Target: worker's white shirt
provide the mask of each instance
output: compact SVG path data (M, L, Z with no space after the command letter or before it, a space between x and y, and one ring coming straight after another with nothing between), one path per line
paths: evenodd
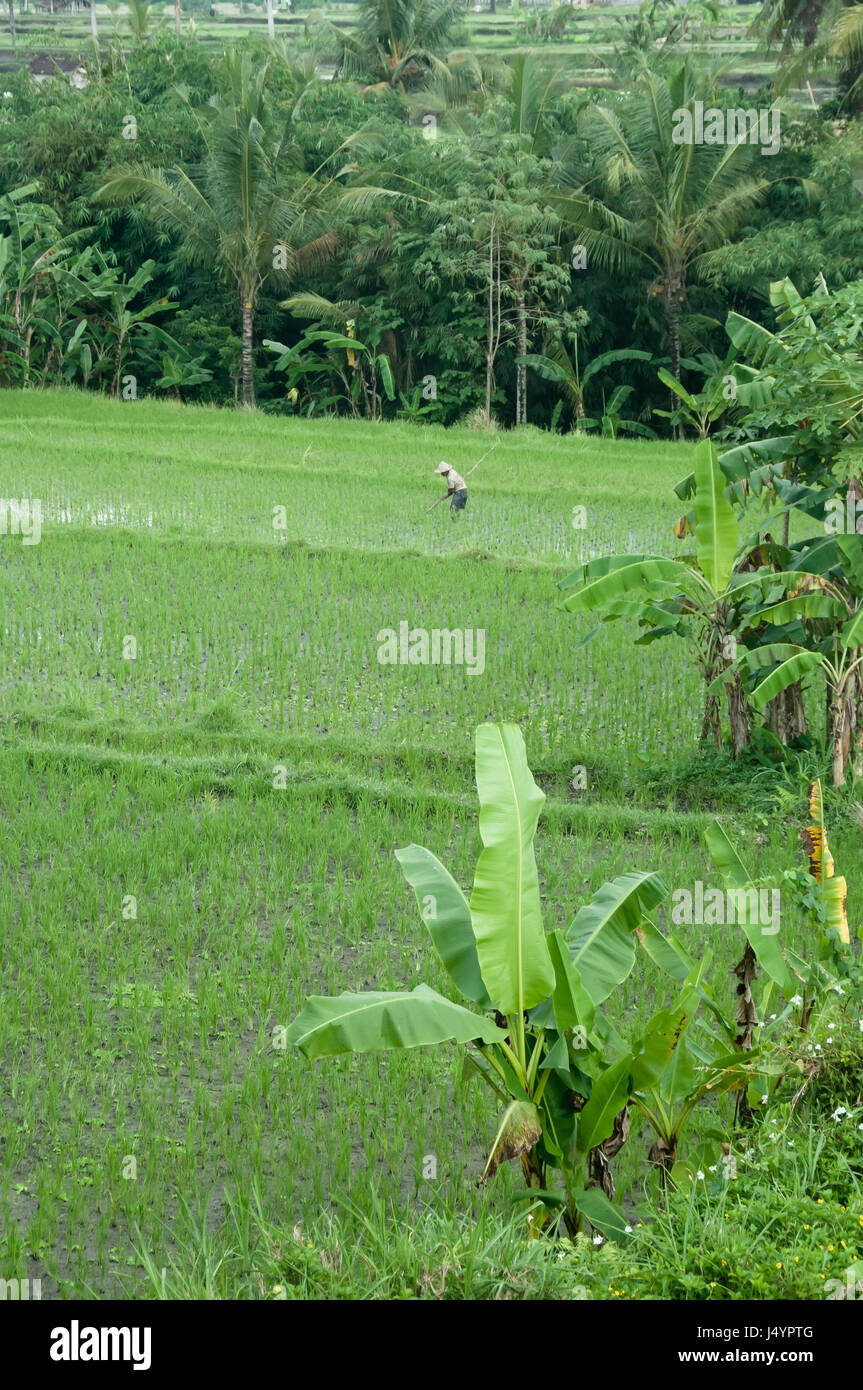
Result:
M458 491L465 488L466 484L464 480L452 467L445 478L448 488Z

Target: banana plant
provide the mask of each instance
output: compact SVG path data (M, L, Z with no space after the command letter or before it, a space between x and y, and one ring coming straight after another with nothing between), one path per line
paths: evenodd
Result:
M305 329L301 339L293 347L265 338L262 345L278 355L274 370L287 372L288 391L293 390L301 379L310 376L337 377L344 388L344 397L350 406L355 418L359 418L358 404L361 394L368 418L379 419L383 393L390 402L395 398L395 384L388 355L360 342L353 336L323 328ZM326 356L311 355L310 351L322 351Z
M568 352L562 336L551 341L543 354L527 354L517 359L519 363L532 367L542 378L558 385L571 409L576 431L599 424L597 420L588 420L585 402L585 392L590 379L598 372L615 363L623 361L652 361L652 353L638 349L616 349L597 355L584 368L580 368L578 332L574 331L568 335L572 350ZM616 413L603 410L604 415ZM634 432L643 431L642 426Z
M432 852L414 844L395 852L441 961L462 1002L452 1000L421 983L411 991L344 993L334 998L311 996L290 1026L287 1037L307 1058L418 1047L450 1041L470 1046L466 1067L485 1081L502 1106L502 1114L481 1179L486 1183L504 1161L519 1158L532 1211L531 1231L547 1228L555 1212L574 1234L586 1219L608 1236L624 1238L625 1216L590 1177L590 1156L610 1142L630 1094L632 1057L598 1009L628 976L635 962L638 929L669 890L657 874L632 872L605 884L576 914L568 930L545 934L533 840L545 796L530 774L522 733L515 725L484 724L477 729L475 743L481 848L470 900Z
M633 618L647 629L641 643L674 633L689 640L707 687L702 739L712 732L717 749L722 746L716 681L719 676L727 677L717 689L725 690L735 759L747 745L751 718L739 672L735 665L737 610L748 589L765 572L761 547L741 548L736 515L725 491L725 478L719 467L717 451L711 440L703 440L696 446L694 464L695 489L692 518L677 531L680 537L691 532L695 543L694 552L678 559L656 556L620 555L591 561L559 583L565 595L562 605L566 611L598 615L601 622L623 616Z
M831 295L820 277L814 293L804 300L788 278L770 284L770 300L780 326L776 333L733 311L728 314L725 327L733 349L741 356L732 368L743 429L759 435L728 450L719 457L729 497L743 505L752 496L775 497L785 504L782 515L782 543L788 544L790 511L796 508L814 515L841 488L844 469L838 466L846 449L856 451L861 432L859 351L861 294L858 286L852 284ZM691 474L674 489L681 498L691 496L695 481Z
M756 1068L756 1051L744 1053L729 1049L712 1032L708 1032L708 1045L704 1046L691 1036L691 1026L699 1008L701 979L709 963L706 956L686 979L681 996L672 1008L661 1011L650 1022L643 1038L636 1045L637 1056L632 1068L633 1103L655 1135L648 1157L659 1172L661 1189L694 1176L693 1165L678 1156L681 1138L702 1099L725 1093L745 1090L751 1082Z
M719 682L732 673L747 672L754 681L749 697L754 708L760 711L772 700L813 671L822 673L828 693L828 733L833 782L836 787L844 786L852 751L852 735L859 708L863 707L863 539L855 532L810 542L790 556L787 569L759 577L763 601L750 609L748 624L786 625L797 621L801 635L811 642L765 641L743 648Z
M583 418L579 424L585 429L599 428L602 437L616 439L621 432L652 439L657 437L655 431L636 420L628 419L620 413L622 406L634 389L631 385L625 384L616 387L607 402L604 391L601 412L599 418Z
M355 302L333 302L314 292L301 292L283 301L279 305L298 318L332 326L330 331L318 328L305 330L305 343L317 341L325 346L327 353L346 389L346 397L354 413L358 415L357 404L361 397L364 404L366 416L373 420L382 415L383 394L392 402L396 395L393 367L388 353L378 350L384 333ZM362 335L366 342L359 342L356 337L357 317L366 320ZM273 350L291 354L284 346L267 340L264 345ZM281 371L292 358L281 357L275 368ZM344 352L344 365L340 359Z
M663 367L658 368L658 377L681 402L674 410L654 409L653 413L669 420L676 431L685 425L701 439L706 439L710 434L711 428L728 410L736 398L736 380L730 372L728 362L723 366L718 359L705 357L701 362L686 360L680 365L702 370L707 378L700 392L694 393L689 391ZM729 381L734 382L733 391L729 391Z
M826 941L813 942L813 951L807 960L788 945L779 921L764 925L758 904L764 881L759 884L749 873L722 827L716 822L704 833L708 848L727 888L736 895L737 919L746 939L748 966L742 962L734 969L743 988L738 1023L759 1027L762 1037L771 1030L765 1021L777 989L785 998L786 1008L777 1023L790 1014L801 1031L807 1030L815 1004L822 1002L837 983L832 966L832 953ZM809 886L808 905L815 919L833 930L840 944L849 945L850 937L846 911L846 880L837 874L827 843L820 781L814 781L808 791L811 825L800 832L809 860ZM755 977L755 965L760 963L767 980L757 1004L753 999L750 1012L744 1020L742 1008ZM786 876L789 886L794 876Z
M133 308L132 303L154 278L155 262L151 259L144 261L130 278L124 281L117 266L111 266L99 249L94 246L87 249L86 258L77 262L73 270L61 269L57 275L64 289L75 293L93 329L101 333L110 347L111 395L119 396L121 379L129 354L144 344L162 343L173 349L180 345L149 319L178 306L164 295L139 308Z

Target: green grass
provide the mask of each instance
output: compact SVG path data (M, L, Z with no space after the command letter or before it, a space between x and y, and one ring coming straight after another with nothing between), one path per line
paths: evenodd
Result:
M803 774L785 774L787 816L756 816L782 784L778 773L730 775L725 764L693 763L699 720L699 683L681 644L635 647L623 623L578 650L583 627L556 607L556 580L587 555L628 548L675 553L673 483L690 467L691 447L509 432L471 480L468 512L451 525L433 469L445 457L464 473L489 445L484 433L350 422L307 422L143 401L116 403L74 392L2 393L3 496L41 498L45 517L39 545L0 535L0 835L3 1009L0 1013L0 1273L42 1277L45 1294L271 1296L275 1284L325 1297L319 1268L297 1269L296 1225L325 1247L330 1213L341 1251L383 1229L418 1230L416 1257L362 1279L364 1292L434 1296L451 1215L508 1217L518 1174L503 1172L485 1198L474 1187L497 1118L485 1095L460 1083L458 1059L448 1049L310 1065L278 1042L308 993L445 983L392 852L410 841L428 845L468 889L479 844L472 764L472 731L485 719L517 721L548 800L537 843L547 927L566 926L579 903L605 880L632 868L659 869L672 886L710 876L700 833L718 808L752 863L799 867ZM485 668L380 665L377 633L400 623L486 630ZM510 1287L487 1227L484 1251L461 1296L542 1296L544 1274L533 1254ZM634 1030L654 1007L662 981L642 963L615 1000L615 1024ZM860 890L859 829L840 821L830 843L849 884L853 933ZM715 986L728 1004L740 940L733 929L712 941ZM638 1201L647 1144L634 1134L618 1168L626 1202ZM353 1288L360 1264L345 1254L344 1287ZM587 768L587 791L572 790L572 766ZM574 505L587 507L586 529L572 529ZM287 530L273 531L273 507L286 508ZM437 1179L422 1179L425 1155L437 1158ZM137 638L137 657L123 659L125 637ZM469 1239L456 1264L474 1269ZM700 952L702 928L681 929Z

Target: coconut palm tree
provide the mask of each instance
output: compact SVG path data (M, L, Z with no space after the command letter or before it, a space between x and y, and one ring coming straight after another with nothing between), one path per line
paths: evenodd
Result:
M361 0L356 26L350 35L332 25L327 25L331 38L337 39L339 47L338 70L344 76L358 78L372 76L379 86L394 86L404 91L422 84L431 75L443 69L443 56L452 45L466 7L465 0Z
M188 168L116 173L99 191L98 198L121 205L132 201L142 204L160 230L180 237L179 255L190 265L216 269L224 281L236 289L242 321L242 376L244 405L254 406L253 356L255 303L262 288L271 278L287 287L297 272L312 269L335 251L337 235L319 212L329 182L296 172L297 152L290 147L291 119L278 133L266 107L267 64L255 69L249 55L230 54L222 63L228 91L201 117L200 128L206 151L199 165Z
M754 176L753 166L759 155L757 147L740 142L727 145L675 143L676 112L693 109L695 100L715 101L715 89L691 64L685 63L670 76L645 72L634 85L631 101L619 106L592 101L581 114L579 134L586 143L588 162L579 168L561 161L557 172L562 193L552 201L562 218L571 225L575 241L584 247L588 263L611 273L643 273L649 277L649 295L662 297L673 377L680 380L681 324L689 281L703 276L709 266L711 253L732 238L767 191L769 180Z
M814 44L818 35L819 26L826 10L835 9L830 0L765 0L753 24L753 29L764 34L770 43L781 41L786 51L797 41L808 47Z
M863 78L863 4L858 0L766 0L753 25L753 31L765 34L769 43L780 43L783 59L776 80L777 90L783 91L820 69L838 69L838 90L852 107L859 110L861 82Z

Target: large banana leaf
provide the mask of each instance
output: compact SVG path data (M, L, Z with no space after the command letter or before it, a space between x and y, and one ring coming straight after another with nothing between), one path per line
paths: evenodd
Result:
M828 846L824 819L823 796L820 779L815 779L809 786L807 792L811 825L800 834L809 859L809 873L820 886L825 878L832 877L835 872L834 860Z
M631 1067L632 1093L646 1090L655 1084L668 1066L681 1039L686 1025L699 1005L698 992L694 989L672 1009L662 1010L651 1019L644 1033L633 1046L633 1059Z
M756 322L731 310L726 319L726 332L735 348L744 354L752 365L761 366L779 353L788 351L787 346L772 332Z
M789 964L782 946L779 933L763 931L758 923L750 923L741 899L735 901L737 919L760 964L767 974L780 988L788 1000L798 992L800 980ZM756 886L724 830L717 821L704 831L707 846L727 888L743 892Z
M775 476L784 470L786 460L794 455L798 440L796 433L757 441L750 441L734 447L720 455L719 462L726 481L726 487L733 487L745 480L754 491L761 491L761 486L770 484ZM696 485L694 473L690 473L675 485L674 491L681 501L693 497Z
M767 567L751 574L738 574L733 577L730 586L736 596L739 590L748 587L759 586L765 598L772 602L777 601L781 593L811 592L824 586L824 576L813 569L803 568L787 569L777 572ZM832 547L832 539L828 544Z
M716 595L725 593L733 567L738 545L738 527L733 508L724 491L726 480L720 467L716 448L712 441L708 439L700 442L695 449L694 468L696 488L693 508L696 520L695 535L698 565Z
M644 924L650 911L668 895L668 888L658 874L630 872L604 884L589 903L579 909L566 934L572 961L587 992L596 1004L602 1003L628 975L635 960L635 930Z
M804 592L757 610L754 615L774 625L784 624L798 617L803 618L833 619L843 616L846 610L839 600L826 593L816 591Z
M477 862L470 909L482 978L494 1006L505 1014L522 1014L551 993L555 976L542 924L540 893L533 841L545 795L535 783L527 764L524 741L518 726L486 724L476 730L476 777L480 806L479 828L484 847Z
M699 403L683 385L664 368L660 367L657 372L659 379L693 411L697 414L699 410ZM670 412L657 411L658 414L670 415Z
M586 1189L578 1188L572 1193L578 1210L586 1216L592 1227L602 1232L606 1237L620 1243L625 1243L631 1228L624 1212L611 1202L599 1186Z
M815 331L815 322L811 315L802 313L804 301L790 277L784 277L780 280L770 283L769 290L770 301L773 308L778 311L777 316L779 322L788 323L799 317L811 331ZM816 346L816 354L822 360L826 359L826 354Z
M583 986L579 972L573 964L565 934L558 929L547 938L555 975L555 981L552 998L554 1019L557 1030L562 1034L567 1030L580 1025L588 1030L593 1026L595 1011L594 1002Z
M704 831L705 840L709 851L727 887L736 888L745 888L751 884L751 877L723 828L717 821Z
M604 576L612 571L657 558L649 555L622 554L594 558L582 565L559 582L558 586L562 591L583 585L586 581Z
M840 940L846 945L850 945L850 932L847 915L847 886L845 877L840 874L827 878L822 884L822 895L824 904L826 925L835 929Z
M603 607L610 602L638 593L646 601L655 601L673 594L691 579L688 569L679 562L659 557L653 557L615 568L605 575L590 579L572 592L563 600L562 607L571 612L591 612Z
M760 711L770 700L814 669L822 665L821 654L789 644L771 644L766 646L752 649L746 652L745 659L750 670L762 669L773 664L778 660L779 664L757 685L751 695L752 705Z
M840 635L840 643L843 648L850 648L855 647L863 643L863 605L861 605L851 619L843 625Z
M578 1115L577 1122L577 1148L579 1153L584 1154L604 1141L612 1133L615 1117L626 1103L630 1094L630 1070L634 1059L627 1053L608 1067L593 1084L590 1097Z
M492 1022L448 1000L424 984L409 992L344 993L335 997L312 996L287 1030L287 1042L297 1046L307 1058L342 1054L412 1048L451 1040L464 1043L477 1039L489 1044L505 1039L507 1033Z
M440 861L428 849L412 844L394 851L406 880L414 891L419 908L441 960L451 978L463 996L485 1009L490 1003L480 969L469 904L458 885Z
M656 1083L656 1090L662 1102L668 1110L674 1110L690 1093L697 1080L698 1071L697 1060L689 1047L687 1037L683 1036L673 1051L670 1060Z
M648 956L662 969L674 979L681 982L689 975L695 964L693 959L673 934L664 936L652 921L645 921L637 930L637 935Z
M837 534L834 539L837 547L841 554L843 567L851 577L852 585L858 595L863 595L863 537L857 531Z

